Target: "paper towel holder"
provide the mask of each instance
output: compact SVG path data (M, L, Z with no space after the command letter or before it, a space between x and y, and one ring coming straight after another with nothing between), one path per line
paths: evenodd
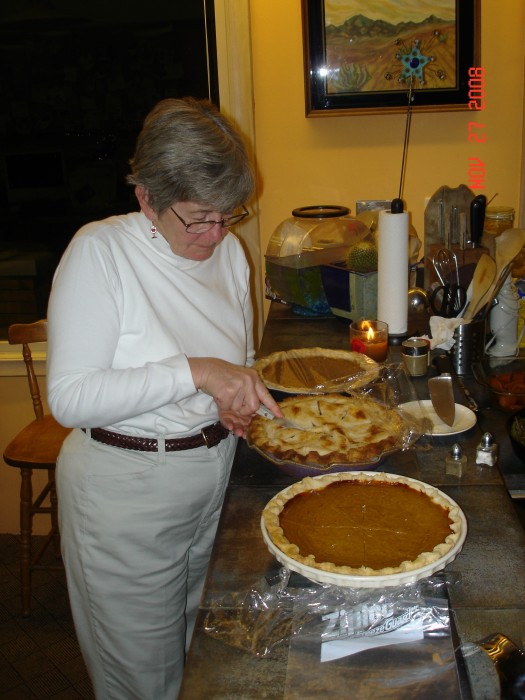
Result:
M391 203L391 213L395 215L404 213L404 204L402 199L404 186L404 181L406 166L406 157L408 148L411 124L414 78L412 73L410 80L408 95L405 129L402 158L398 197L393 199ZM402 344L409 336L407 327L407 331L395 334L389 334L388 339L389 345L398 346Z

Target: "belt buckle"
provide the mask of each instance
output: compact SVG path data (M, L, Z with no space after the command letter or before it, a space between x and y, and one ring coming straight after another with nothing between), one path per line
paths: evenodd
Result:
M201 428L201 434L203 438L205 445L209 450L213 445L210 444L210 439L207 434L206 431L214 428L213 424L208 426L203 427L205 428Z

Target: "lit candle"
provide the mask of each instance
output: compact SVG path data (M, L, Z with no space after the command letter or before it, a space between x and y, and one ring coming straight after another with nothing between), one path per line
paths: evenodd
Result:
M362 320L364 321L354 322L350 325L350 350L364 354L378 362L382 362L387 358L388 350L388 324L381 321L374 321Z

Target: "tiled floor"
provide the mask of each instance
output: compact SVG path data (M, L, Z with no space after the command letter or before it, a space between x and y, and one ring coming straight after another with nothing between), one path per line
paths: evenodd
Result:
M94 696L80 652L74 631L68 599L64 574L60 572L34 572L33 577L32 617L24 618L20 616L20 601L18 539L13 535L0 535L0 700L93 700Z

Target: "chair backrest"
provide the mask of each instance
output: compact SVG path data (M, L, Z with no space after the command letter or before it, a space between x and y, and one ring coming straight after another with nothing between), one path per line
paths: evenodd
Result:
M44 417L44 410L42 402L38 380L34 368L30 344L38 342L43 342L47 341L47 320L43 319L29 324L12 324L8 329L8 342L11 344L21 344L22 348L23 358L25 363L30 392L32 400L34 412L37 420L42 420Z

